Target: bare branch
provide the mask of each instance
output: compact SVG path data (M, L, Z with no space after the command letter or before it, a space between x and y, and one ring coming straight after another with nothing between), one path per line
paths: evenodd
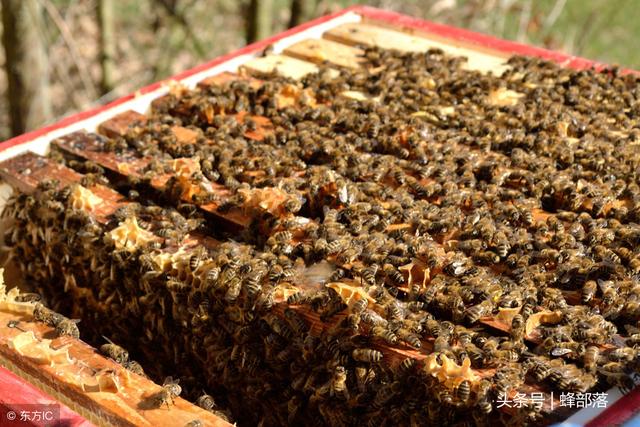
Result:
M90 98L94 98L98 95L94 84L90 77L91 75L88 67L78 51L76 43L67 25L55 6L48 0L37 0L44 8L56 27L57 27L67 46L72 60L78 71L83 84L83 86Z

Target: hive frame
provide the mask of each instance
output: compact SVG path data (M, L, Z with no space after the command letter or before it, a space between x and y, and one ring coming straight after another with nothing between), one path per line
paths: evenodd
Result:
M455 46L462 46L500 57L506 57L514 54L539 57L553 61L570 68L601 68L606 65L588 59L505 40L466 30L419 19L393 12L365 6L353 6L332 14L322 17L214 59L191 69L145 87L104 105L66 117L57 122L0 143L0 162L28 151L46 155L52 140L65 134L80 130L95 131L100 123L124 111L131 110L141 113L147 113L152 100L167 93L171 84L176 81L190 89L203 79L226 71L235 72L241 65L258 56L265 47L272 45L274 53L279 53L289 46L305 39L319 39L325 31L346 23L367 22L426 37ZM587 408L577 412L567 419L566 423L595 427L622 423L631 417L635 408L640 407L640 387L623 396L617 388L608 389L608 400L609 406L605 409ZM12 191L8 183L0 183L0 212L4 207L5 200ZM626 72L637 72L632 70L622 70Z

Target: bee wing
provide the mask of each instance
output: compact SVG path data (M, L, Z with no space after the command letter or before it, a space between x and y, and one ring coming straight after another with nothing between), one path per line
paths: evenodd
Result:
M559 357L570 353L573 351L571 349L563 348L553 348L551 351L551 355L555 357Z
M327 282L334 271L335 267L326 261L322 261L308 266L301 265L297 267L297 273L296 282L301 288L306 289L312 288L313 289L318 289Z
M598 286L603 293L613 285L613 283L614 282L605 280L599 279L597 279L597 282Z
M338 196L341 203L345 204L349 202L349 193L347 185L346 184L341 186L338 190Z

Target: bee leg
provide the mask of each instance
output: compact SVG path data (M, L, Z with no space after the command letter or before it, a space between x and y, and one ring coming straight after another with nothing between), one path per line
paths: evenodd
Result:
M19 326L20 321L18 320L11 320L7 323L7 327L17 329L22 332L27 332L27 331Z

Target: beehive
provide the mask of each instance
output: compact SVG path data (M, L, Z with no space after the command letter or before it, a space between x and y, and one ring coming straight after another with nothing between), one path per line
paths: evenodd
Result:
M635 77L619 77L615 70L589 75L518 57L507 62L511 45L492 50L464 40L465 32L443 40L441 26L419 26L432 32L407 34L408 17L377 21L380 12L358 8L274 42L274 54L238 56L219 67L185 79L198 86L169 85L167 96L152 92L132 102L148 114L127 110L126 104L111 108L89 125L81 122L46 136L57 154L50 159L27 153L4 162L2 176L27 195L14 198L6 212L16 223L8 239L24 273L55 309L83 319L81 331L95 344L103 334L128 347L155 379L177 374L192 400L206 387L244 423L280 424L316 421L333 425L362 423L453 423L471 415L479 423L498 412L522 421L546 422L568 415L548 391L585 392L609 383L632 387L624 372L637 370L634 331L635 314L636 213L633 167L637 159L633 126ZM626 106L622 117L598 103L585 111L580 95L563 86L584 87L584 80L612 88L594 91ZM542 408L495 408L498 392L545 392ZM549 119L526 116L534 103L557 93L560 86L568 106L548 108ZM608 169L624 175L623 183L603 180ZM587 121L597 106L602 122ZM582 240L584 256L571 253ZM64 254L62 261L50 258L52 253Z

